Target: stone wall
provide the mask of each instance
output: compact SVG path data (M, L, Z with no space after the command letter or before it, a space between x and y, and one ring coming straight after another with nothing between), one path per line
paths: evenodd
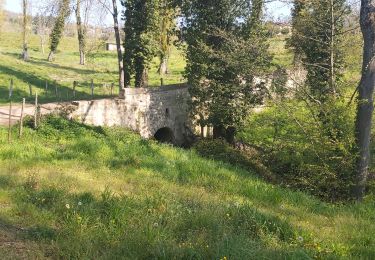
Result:
M129 128L139 133L143 138L151 138L161 129L168 129L173 135L173 142L177 144L184 143L186 136L189 132L190 123L188 113L188 103L189 95L187 85L172 85L158 88L127 88L121 93L120 98L112 99L106 99L87 101L80 101L72 102L76 109L71 115L84 123L99 126L121 126Z

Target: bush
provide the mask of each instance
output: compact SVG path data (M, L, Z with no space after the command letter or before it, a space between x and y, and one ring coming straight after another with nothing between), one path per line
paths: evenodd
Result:
M332 104L328 111L331 113L324 125L317 123L310 113L301 103L284 101L283 105L273 107L250 118L245 130L240 133L238 137L249 143L262 147L265 151L265 156L261 157L265 165L269 166L270 170L275 173L283 184L290 187L305 191L330 201L345 200L351 197L355 159L357 157L353 154L354 134L354 116L351 110L342 104Z
M264 178L269 181L275 181L275 176L259 161L260 155L255 149L247 149L246 151L242 151L238 150L231 146L225 141L221 139L213 140L207 139L209 140L201 140L195 144L194 148L201 156L212 159L217 160L237 166L258 174Z

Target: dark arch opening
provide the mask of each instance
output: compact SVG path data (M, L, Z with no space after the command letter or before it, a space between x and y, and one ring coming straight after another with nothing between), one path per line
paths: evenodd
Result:
M174 135L173 131L169 128L167 127L165 127L160 129L155 133L154 138L158 141L164 143L174 143Z

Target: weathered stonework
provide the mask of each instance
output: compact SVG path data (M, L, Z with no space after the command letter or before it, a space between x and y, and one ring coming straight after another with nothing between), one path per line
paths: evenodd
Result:
M125 88L119 98L113 99L106 99L87 101L77 101L72 103L77 107L71 116L78 119L83 123L99 126L121 126L129 128L139 133L143 138L150 138L156 136L172 134L169 138L176 144L183 144L190 129L190 123L188 109L188 103L189 95L187 85L173 85L156 88Z

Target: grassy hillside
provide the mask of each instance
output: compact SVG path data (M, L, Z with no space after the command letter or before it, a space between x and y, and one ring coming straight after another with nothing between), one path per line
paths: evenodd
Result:
M218 161L203 159L193 150L188 151L140 139L137 135L125 130L95 128L54 117L45 120L38 131L26 128L24 138L7 145L5 128L0 130L0 255L10 259L18 257L38 257L94 259L100 258L113 259L122 257L147 259L151 258L170 259L174 258L195 259L259 259L263 258L300 259L373 258L375 254L375 201L370 198L361 205L335 205L325 203L301 193L268 184L257 178L254 173Z
M110 87L104 88L103 83L117 83L117 56L116 52L108 52L103 50L103 48L92 48L87 57L87 65L83 66L79 65L79 56L77 44L77 39L67 37L62 40L55 61L51 63L47 61L48 53L42 54L40 50L39 39L36 35L30 36L30 42L29 46L30 54L30 62L25 62L20 59L20 55L22 50L21 34L11 33L1 33L0 38L0 104L7 102L10 79L14 79L15 87L14 100L19 100L29 96L29 83L34 87L34 94L37 89L41 99L41 102L56 101L54 82L58 85L58 100L72 99L72 93L73 81L79 81L79 86L77 89L77 98L84 99L90 97L90 82L93 78L95 85L95 92L97 96L105 96L110 94ZM170 61L170 74L164 77L164 84L171 84L183 82L182 74L185 64L181 52L176 49L172 49ZM160 86L160 76L157 72L158 65L158 60L155 58L150 73L150 86ZM49 93L45 92L45 81L49 81ZM89 46L94 45L91 38ZM115 87L115 95L119 92ZM48 52L48 46L46 46L46 52ZM29 102L33 99L29 97Z
M72 94L73 80L79 83L77 90L76 99L86 99L90 98L90 82L93 78L95 87L95 94L97 98L110 95L110 83L117 83L117 53L104 51L104 47L94 42L96 41L90 38L88 46L90 50L87 56L87 65L83 66L79 65L78 43L76 38L67 37L63 38L54 62L47 62L48 50L48 44L46 47L46 53L42 54L40 49L39 38L35 35L30 36L29 50L30 56L30 62L23 62L20 57L22 50L21 33L16 33L9 32L0 34L0 104L8 103L8 96L10 81L13 78L15 87L14 94L14 101L19 102L23 97L27 97L27 101L32 102L33 98L29 96L29 89L28 84L30 83L33 89L33 95L37 91L40 97L41 103L64 100L73 100ZM184 82L183 74L186 63L182 51L175 48L172 48L169 64L170 73L164 77L164 84L174 84ZM285 49L285 37L278 37L270 41L270 50L274 57L274 63L288 67L292 65L292 54ZM157 72L159 59L155 58L149 74L150 86L160 86L160 76ZM58 88L58 96L55 95L55 84ZM49 86L47 91L45 90L46 80ZM115 87L115 96L119 90ZM107 87L102 86L107 82Z

